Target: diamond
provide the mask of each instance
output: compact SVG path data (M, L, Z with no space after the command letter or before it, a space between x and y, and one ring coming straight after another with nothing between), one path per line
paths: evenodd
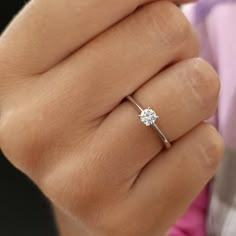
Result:
M159 119L159 115L158 117L154 110L152 110L149 106L148 108L143 110L141 114L140 113L139 117L142 123L143 122L146 126L150 126L152 125L157 121L155 120Z

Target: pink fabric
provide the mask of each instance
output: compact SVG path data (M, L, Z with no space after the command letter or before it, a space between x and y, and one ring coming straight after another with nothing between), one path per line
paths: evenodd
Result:
M206 227L206 215L208 199L208 190L206 187L203 191L197 198L185 214L177 221L175 226L170 230L169 235L172 236L203 236L205 235Z

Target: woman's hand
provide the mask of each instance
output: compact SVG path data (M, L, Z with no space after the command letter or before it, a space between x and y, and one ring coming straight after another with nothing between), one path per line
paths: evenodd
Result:
M138 7L149 2L144 0L117 1L113 0L88 0L84 1L66 0L32 0L16 18L0 38L0 146L11 162L33 180L54 205L62 235L121 236L140 236L163 235L215 172L223 150L222 140L214 128L202 122L213 114L215 110L219 91L219 83L216 73L204 60L192 59L198 55L198 46L191 27L181 12L172 2L159 1ZM130 94L145 107L150 106L155 109L160 117L159 125L174 146L166 152L159 138L153 130L144 126L137 117L137 112L124 98Z

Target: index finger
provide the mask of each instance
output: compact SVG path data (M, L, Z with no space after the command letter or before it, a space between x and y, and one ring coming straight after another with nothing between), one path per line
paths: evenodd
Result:
M43 73L75 51L77 50L87 42L134 11L138 7L153 0L130 0L126 1L108 0L54 0L32 0L15 19L0 39L0 64L5 65L1 68L14 68L15 73L21 73L25 75ZM189 0L171 0L178 3L189 2Z

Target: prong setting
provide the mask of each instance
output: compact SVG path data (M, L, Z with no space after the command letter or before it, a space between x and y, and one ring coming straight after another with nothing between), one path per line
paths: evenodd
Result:
M151 125L155 124L156 120L160 118L159 117L154 110L150 107L147 107L149 108L143 110L139 116L140 119L142 123L143 123L147 126L151 126Z

